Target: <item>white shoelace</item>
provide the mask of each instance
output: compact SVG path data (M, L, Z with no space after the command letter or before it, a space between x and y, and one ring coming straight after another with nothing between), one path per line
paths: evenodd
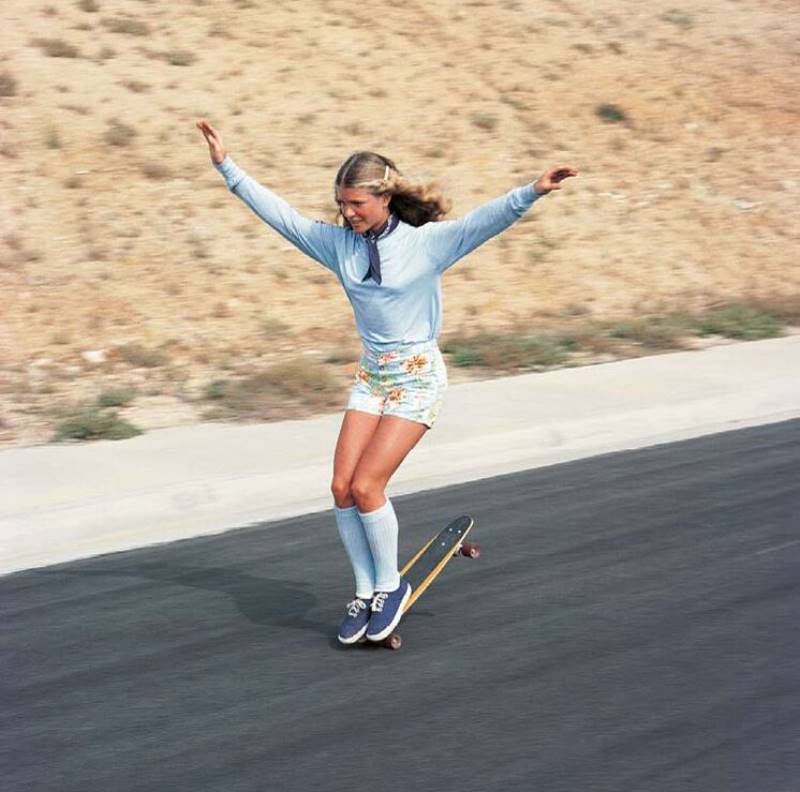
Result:
M366 609L367 607L366 603L362 599L357 598L348 604L347 609L347 613L351 616L355 618L359 615L359 611L362 609Z
M371 607L372 612L382 612L385 602L389 595L389 592L377 592L374 596Z

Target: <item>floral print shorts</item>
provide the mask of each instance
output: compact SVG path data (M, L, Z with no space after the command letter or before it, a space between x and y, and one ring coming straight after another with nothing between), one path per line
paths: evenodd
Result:
M366 345L358 364L347 409L382 415L393 415L432 427L437 417L447 385L447 373L442 355L435 340L425 342L401 345L391 349L382 351Z

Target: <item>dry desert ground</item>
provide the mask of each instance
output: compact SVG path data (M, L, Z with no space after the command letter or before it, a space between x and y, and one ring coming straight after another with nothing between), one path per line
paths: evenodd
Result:
M340 0L40 0L4 0L0 7L3 41L0 53L0 441L5 446L47 442L63 417L101 403L143 429L225 417L268 419L342 407L358 348L350 307L333 276L289 246L231 195L212 166L194 119L204 117L221 130L230 153L242 167L309 217L334 219L332 181L340 161L357 148L386 153L409 176L438 182L453 202L452 217L535 178L549 165L573 164L581 172L561 193L546 197L520 222L458 264L445 275L445 338L468 338L480 333L548 334L572 327L710 309L739 301L789 305L800 296L800 18L796 0L653 0L533 0L345 3ZM453 367L451 379L490 375L492 370Z

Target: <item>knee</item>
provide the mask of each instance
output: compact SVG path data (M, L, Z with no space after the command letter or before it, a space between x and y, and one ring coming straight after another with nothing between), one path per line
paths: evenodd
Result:
M382 499L384 486L383 483L373 478L357 474L353 479L350 485L351 496L362 512L370 511L376 508L374 504Z
M336 506L340 508L349 508L355 504L351 490L351 482L347 479L334 478L331 485L331 490Z

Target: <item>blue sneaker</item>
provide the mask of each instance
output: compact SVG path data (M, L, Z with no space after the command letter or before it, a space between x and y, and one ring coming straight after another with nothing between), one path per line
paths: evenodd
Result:
M338 639L342 644L351 644L356 642L365 635L370 619L370 607L373 599L364 600L358 597L347 605L347 613L339 628Z
M395 591L387 592L377 591L372 600L371 608L372 612L366 634L367 639L371 641L381 641L390 635L402 617L404 607L411 594L411 585L401 577L399 586Z

